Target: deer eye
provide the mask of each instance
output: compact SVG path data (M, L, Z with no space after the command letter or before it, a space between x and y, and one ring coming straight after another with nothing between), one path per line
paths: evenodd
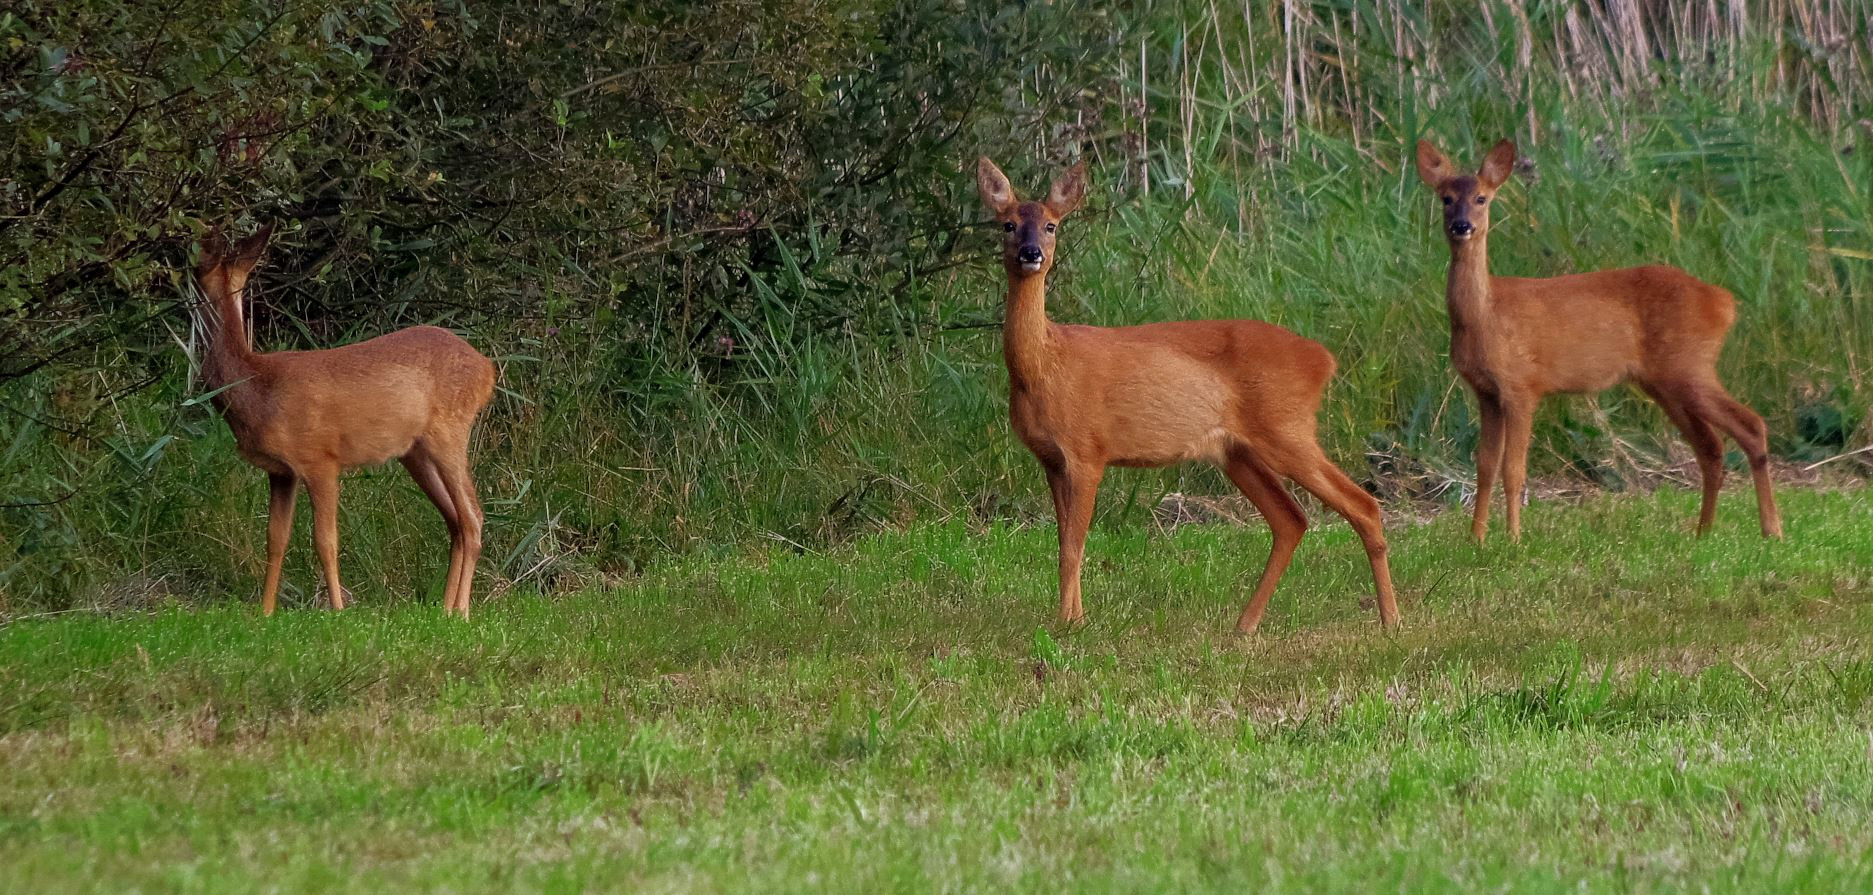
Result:
M1056 232L1056 224L1049 222L1051 223L1046 224L1045 229L1047 233L1052 234Z
M1475 204L1480 205L1486 204L1487 199L1481 196L1475 197Z
M1451 205L1453 200L1450 196L1443 196L1441 198L1444 205L1447 206Z
M1004 222L1003 228L1005 232L1014 232L1017 226L1012 222Z

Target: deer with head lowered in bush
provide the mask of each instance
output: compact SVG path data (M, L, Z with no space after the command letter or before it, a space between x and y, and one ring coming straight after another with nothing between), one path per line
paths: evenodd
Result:
M1003 232L1003 263L1009 284L1003 330L1013 429L1040 461L1052 493L1058 522L1060 619L1072 623L1083 618L1080 579L1083 552L1098 486L1108 466L1158 467L1195 459L1216 463L1268 521L1273 545L1259 583L1239 616L1238 631L1253 633L1308 524L1305 515L1282 482L1291 479L1350 521L1365 547L1375 583L1380 621L1389 628L1398 619L1379 504L1325 457L1316 437L1318 407L1337 363L1324 346L1271 324L1250 320L1186 321L1113 328L1056 324L1045 315L1045 292L1060 222L1080 204L1087 184L1083 162L1062 175L1044 201L1020 201L1002 171L984 157L977 162L979 195Z
M243 312L246 284L266 245L270 228L235 243L213 233L202 244L196 279L208 309L208 343L202 376L242 455L269 475L268 563L262 597L263 614L273 612L299 484L304 483L313 505L315 545L333 609L344 609L346 592L339 579L337 522L340 471L398 458L441 513L451 537L450 567L444 591L445 612L467 617L474 569L480 553L483 518L468 460L469 435L476 418L491 398L496 378L494 364L455 334L434 326L412 327L352 345L323 350L256 353L250 344Z
M1507 524L1511 539L1520 539L1520 505L1535 408L1544 396L1557 393L1597 393L1630 380L1659 405L1692 446L1703 478L1703 498L1696 532L1703 536L1711 527L1724 474L1724 452L1719 433L1728 434L1745 452L1754 481L1761 531L1765 537L1780 538L1783 530L1770 483L1766 426L1760 416L1730 396L1717 376L1716 363L1736 312L1732 294L1674 267L1655 265L1546 278L1499 277L1488 273L1487 244L1492 200L1514 170L1516 146L1505 139L1492 149L1476 174L1463 173L1427 140L1417 143L1416 164L1419 175L1441 201L1443 227L1451 253L1447 290L1453 364L1478 397L1480 426L1472 535L1479 543L1485 538L1493 484L1500 471L1507 504Z

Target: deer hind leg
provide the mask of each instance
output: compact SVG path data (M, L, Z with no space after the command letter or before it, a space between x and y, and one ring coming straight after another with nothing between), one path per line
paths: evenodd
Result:
M262 592L262 612L265 617L274 613L284 557L290 537L295 506L298 481L292 474L269 474L268 563Z
M476 487L464 463L464 469L458 492L458 505L463 506L463 564L457 583L456 612L464 621L468 618L473 580L482 550L482 540L485 518L479 502Z
M1493 490L1502 465L1503 451L1503 419L1501 406L1496 396L1477 392L1480 428L1476 454L1476 480L1472 532L1473 539L1479 544L1485 542Z
M1388 548L1383 529L1382 514L1377 500L1362 489L1324 455L1316 444L1295 452L1292 467L1280 470L1348 521L1361 539L1369 559L1374 580L1381 625L1392 629L1398 621L1395 593L1389 571Z
M1725 477L1722 443L1715 429L1704 419L1690 409L1683 389L1645 386L1644 390L1651 396L1685 437L1696 457L1700 470L1703 493L1696 533L1701 537L1707 534L1713 523L1720 490Z
M459 523L459 562L455 560L456 551L452 552L449 592L454 595L453 604L445 604L445 610L468 619L474 572L481 553L484 518L472 476L464 437L437 446L432 456L434 465L451 498Z
M1278 479L1244 451L1239 449L1230 452L1223 467L1226 474L1257 509L1269 525L1272 538L1271 550L1260 579L1251 598L1241 612L1236 630L1243 634L1251 634L1256 631L1272 596L1307 528L1306 514L1283 487Z
M1759 415L1733 398L1718 385L1697 394L1697 413L1711 424L1730 435L1743 450L1749 463L1756 493L1762 534L1767 538L1778 539L1782 537L1782 522L1775 502L1768 464L1767 426Z
M345 606L345 591L341 584L339 574L337 516L339 489L339 469L333 464L314 470L305 470L304 475L314 514L314 540L329 594L332 610L343 610Z
M1523 490L1525 485L1528 454L1531 440L1535 400L1512 399L1505 398L1500 401L1503 435L1502 481L1507 504L1505 515L1511 541L1519 542Z
M425 445L419 442L413 450L401 459L402 464L438 510L444 521L450 537L450 558L444 592L445 614L454 612L458 597L456 583L463 558L464 543L459 515L452 497Z
M1070 623L1082 621L1084 614L1081 598L1081 571L1084 548L1096 501L1097 490L1104 473L1103 466L1062 461L1057 465L1048 465L1048 480L1055 504L1059 542L1059 559L1060 621Z

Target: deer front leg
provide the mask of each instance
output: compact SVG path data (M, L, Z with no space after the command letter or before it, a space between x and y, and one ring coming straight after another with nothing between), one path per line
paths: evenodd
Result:
M1080 622L1084 615L1081 599L1081 570L1084 546L1094 509L1097 489L1104 472L1103 467L1087 464L1074 464L1067 462L1056 468L1050 466L1048 477L1054 499L1059 537L1059 555L1060 621L1068 623Z
M268 564L263 585L262 604L263 616L269 616L274 613L284 557L290 537L297 490L297 478L290 474L269 474Z
M1472 537L1480 545L1485 541L1493 489L1502 465L1504 441L1503 434L1503 417L1500 403L1496 397L1478 392L1480 430L1476 453L1476 482L1473 513Z
M305 475L314 513L314 541L328 589L333 610L343 610L345 606L345 592L340 582L338 556L337 510L339 489L337 467L331 466Z
M1526 476L1527 458L1531 440L1535 400L1505 397L1501 401L1502 428L1504 441L1502 467L1502 476L1507 507L1506 516L1510 540L1519 543L1520 533L1521 500Z

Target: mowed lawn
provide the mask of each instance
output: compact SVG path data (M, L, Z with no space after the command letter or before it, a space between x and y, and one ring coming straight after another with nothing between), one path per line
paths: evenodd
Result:
M1784 493L1789 540L1762 542L1747 492L1727 492L1715 535L1693 539L1694 494L1669 492L1532 506L1523 544L1471 545L1461 514L1390 527L1405 628L1392 638L1378 631L1363 554L1344 524L1319 524L1303 545L1258 637L1236 638L1230 628L1268 547L1263 528L1102 526L1090 541L1084 629L1054 626L1053 529L927 525L819 554L777 552L692 558L611 590L483 601L469 625L442 618L439 605L370 595L341 615L299 609L262 621L252 607L203 595L214 608L18 619L0 628L0 888L9 891L953 891L1870 891L1873 887L1873 513L1865 491Z

